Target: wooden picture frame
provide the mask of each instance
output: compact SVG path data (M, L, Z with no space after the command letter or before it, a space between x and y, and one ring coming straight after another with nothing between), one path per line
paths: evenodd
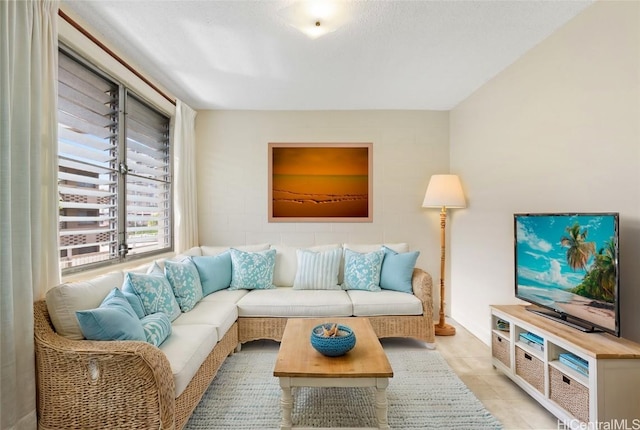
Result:
M373 222L372 209L372 165L372 143L268 143L268 222Z

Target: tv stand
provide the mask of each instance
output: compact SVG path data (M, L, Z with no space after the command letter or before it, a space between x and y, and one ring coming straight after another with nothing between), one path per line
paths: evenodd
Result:
M629 424L638 420L638 399L640 383L640 344L605 333L587 333L577 330L561 321L550 320L543 315L528 311L526 306L518 305L495 305L491 307L492 364L560 420L559 428L584 429L586 424L613 422L621 423L625 418ZM567 362L566 353L579 360ZM530 332L537 337L520 336Z
M593 326L571 318L564 314L540 308L533 306L526 306L526 310L533 313L540 315L544 317L561 323L586 333L592 333L601 332L603 331Z

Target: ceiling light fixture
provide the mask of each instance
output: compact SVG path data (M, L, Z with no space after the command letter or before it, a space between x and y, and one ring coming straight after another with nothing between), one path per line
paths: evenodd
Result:
M323 0L301 0L288 7L281 10L280 14L285 21L291 26L305 34L312 39L315 39L336 30L347 22L347 15L344 7L339 1Z

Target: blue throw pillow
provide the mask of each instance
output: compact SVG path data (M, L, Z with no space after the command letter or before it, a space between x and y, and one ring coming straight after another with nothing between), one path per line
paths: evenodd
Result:
M147 342L148 342L155 346L160 346L171 333L171 323L167 315L161 312L156 313L145 316L140 320L146 337Z
M89 340L133 340L146 341L145 333L141 323L132 307L122 293L118 288L114 288L102 302L99 308L88 310L76 311L76 315L79 323L80 328L85 338Z
M140 299L146 316L157 312L163 312L173 321L181 314L181 310L173 293L172 288L165 276L161 275L151 275L130 272L126 274L124 283L122 288L124 292L136 294Z
M139 319L143 318L146 314L141 299L134 293L130 289L125 291L123 287L122 293L129 303Z
M364 254L355 252L349 249L345 249L345 257L344 280L342 287L347 290L357 290L380 291L380 278L381 268L384 256L384 252L382 250Z
M275 262L276 250L274 249L258 252L246 252L231 248L230 252L232 263L232 278L229 290L234 290L245 289L249 290L254 289L271 289L276 287L272 284Z
M382 247L385 255L382 265L380 286L384 289L398 291L413 294L412 283L412 278L417 259L420 253L418 251L403 253L398 253L386 247Z
M203 292L205 296L217 291L228 288L231 284L232 272L231 252L227 251L221 254L213 256L195 256L190 259L195 265L199 275Z
M165 275L171 286L174 295L179 305L182 312L189 312L203 297L203 292L198 272L195 265L188 259L182 262L177 262L169 260L165 261Z

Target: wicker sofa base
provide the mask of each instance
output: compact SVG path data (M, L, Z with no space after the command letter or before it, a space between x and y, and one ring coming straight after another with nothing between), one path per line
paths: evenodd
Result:
M107 342L80 340L70 340L55 333L44 301L37 301L34 307L38 426L38 430L98 430L122 428L176 430L183 429L192 413L226 357L234 351L238 344L238 323L234 324L212 350L181 395L175 399L174 382L169 362L159 349L144 342L123 341Z
M428 323L424 316L377 316L373 317L367 317L370 321L378 338L395 337L401 337L414 338L429 343L435 343L435 338L434 327L433 323ZM285 326L288 318L266 317L238 317L238 330L239 342L242 343L263 339L268 339L276 341L281 341Z

